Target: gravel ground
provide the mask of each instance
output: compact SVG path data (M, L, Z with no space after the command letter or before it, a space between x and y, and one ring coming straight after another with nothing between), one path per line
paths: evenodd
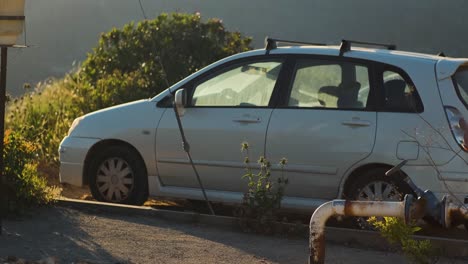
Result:
M35 210L29 217L18 220L8 220L3 222L3 233L0 237L0 259L6 260L9 255L28 260L38 260L53 256L60 263L248 263L307 263L308 245L306 239L292 239L241 233L200 225L175 223L153 217L107 214L77 211L69 208L54 207ZM405 259L398 254L350 248L336 245L327 245L327 263L406 263ZM452 261L444 263L458 263Z

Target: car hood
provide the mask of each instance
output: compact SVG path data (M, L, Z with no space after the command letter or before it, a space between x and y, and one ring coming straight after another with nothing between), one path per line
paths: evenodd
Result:
M154 132L157 122L163 113L164 112L156 107L156 103L147 99L145 99L111 107L90 113L82 117L82 119L69 136L106 139L107 138L124 139L138 130L138 135L142 132L146 134Z

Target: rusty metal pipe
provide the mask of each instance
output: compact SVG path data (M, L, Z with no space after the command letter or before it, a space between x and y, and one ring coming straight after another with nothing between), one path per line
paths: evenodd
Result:
M466 206L467 205L462 205L458 203L453 202L451 198L447 196L443 198L443 203L445 203L444 210L443 220L444 220L443 226L447 228L450 228L457 225L464 224L467 220L468 222L468 210Z
M366 217L377 216L396 217L403 218L406 222L410 217L410 208L413 202L412 196L406 196L404 201L400 202L367 201L358 201L334 200L326 203L317 208L311 218L309 227L310 229L309 239L310 251L309 264L322 264L325 260L325 225L328 219L333 216L351 216Z

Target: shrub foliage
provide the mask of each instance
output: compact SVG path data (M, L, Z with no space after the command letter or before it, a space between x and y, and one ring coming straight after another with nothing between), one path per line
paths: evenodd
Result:
M233 54L249 50L251 39L242 37L240 32L227 32L220 19L213 19L203 22L199 14L174 14L163 14L152 20L144 20L137 24L131 23L126 25L121 29L114 28L109 32L102 35L98 45L83 63L80 76L88 85L84 86L82 90L91 100L90 111L132 100L151 97L166 89L168 84L172 84L184 78L190 74L215 61Z
M37 145L24 139L20 134L7 130L5 134L4 143L4 162L5 166L4 175L7 179L6 186L2 185L2 194L7 196L8 203L6 208L8 212L18 212L28 207L50 203L58 192L56 188L47 186L47 182L45 178L40 176L38 170L38 164L36 155L37 153Z
M375 217L371 217L368 221L379 231L384 238L388 240L391 244L400 246L404 254L411 262L423 264L436 263L437 261L436 253L430 241L428 240L416 240L411 236L415 233L421 230L421 227L416 226L414 223L406 224L402 219L394 217L385 217L380 220Z
M39 161L49 166L58 164L58 147L60 142L67 132L74 118L83 114L82 109L78 106L84 103L82 98L78 96L75 88L79 85L70 74L59 80L52 79L38 84L35 90L19 98L14 99L9 105L6 119L7 127L15 132L19 133L27 140L35 143L37 156Z

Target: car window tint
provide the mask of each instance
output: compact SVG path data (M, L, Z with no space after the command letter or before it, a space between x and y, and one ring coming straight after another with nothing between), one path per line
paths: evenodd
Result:
M298 62L289 99L288 106L295 107L310 107L340 109L365 109L369 95L369 76L367 67L346 62L328 62L320 60L304 60Z
M237 106L260 107L268 106L274 88L280 72L282 63L277 61L272 62L265 62L247 63L223 72L203 82L195 87L191 102L192 106Z
M419 96L415 87L400 74L397 72L389 70L383 72L383 86L385 97L385 104L384 109L385 111L404 112L413 112L417 113L421 111L420 109L421 107Z

